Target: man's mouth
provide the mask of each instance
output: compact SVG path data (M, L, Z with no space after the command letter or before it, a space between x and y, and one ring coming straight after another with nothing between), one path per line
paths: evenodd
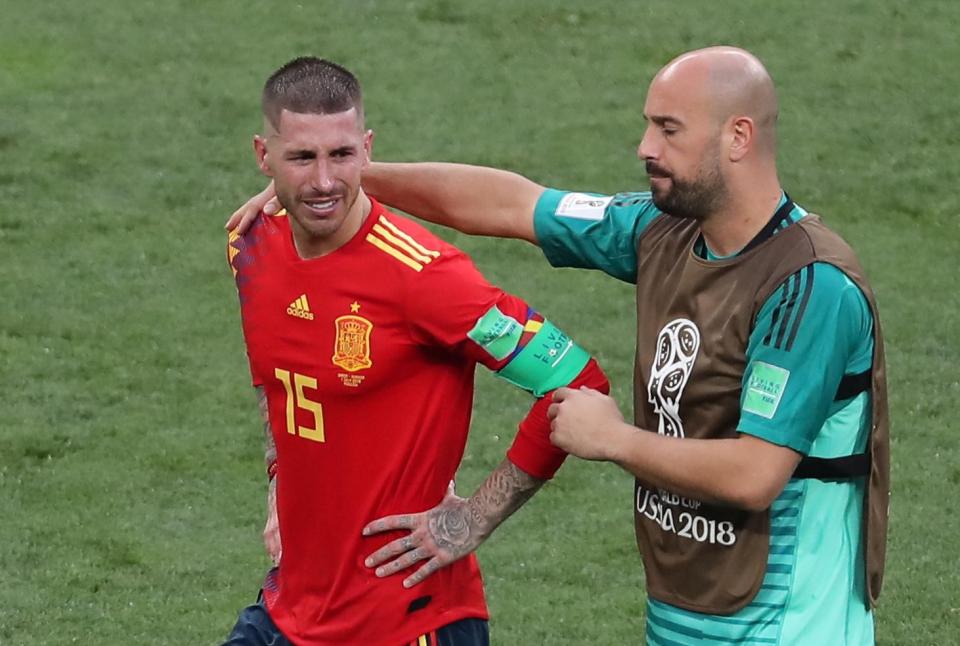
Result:
M303 200L303 204L306 206L317 215L325 215L331 212L336 206L339 201L339 197L325 197L323 198L318 198Z

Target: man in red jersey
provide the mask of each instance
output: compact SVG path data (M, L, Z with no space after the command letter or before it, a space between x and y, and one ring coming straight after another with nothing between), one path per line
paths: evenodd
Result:
M283 210L275 216L260 215L245 235L231 234L227 254L236 279L248 358L265 425L269 484L266 544L278 567L268 574L259 603L244 609L226 644L277 644L399 646L411 643L468 646L488 643L482 579L472 550L556 472L566 455L550 444L545 394L561 386L607 389L606 377L586 352L521 300L487 283L466 255L413 222L388 212L360 189L360 173L369 164L373 133L364 129L361 89L353 75L338 65L314 58L299 58L276 70L263 90L264 134L253 141L259 166L274 182ZM470 419L474 369L478 362L538 397L503 461L469 500L456 497L448 486L462 457ZM368 555L399 542L411 567L403 586L369 568ZM375 518L423 509L408 518L412 533L375 534L364 528Z

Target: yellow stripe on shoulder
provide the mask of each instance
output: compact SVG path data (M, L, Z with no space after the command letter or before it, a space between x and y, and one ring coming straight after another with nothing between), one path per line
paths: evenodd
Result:
M441 255L439 251L427 249L408 234L402 231L382 215L378 219L379 223L390 230L396 236L406 241L411 246L415 248L419 253L436 258Z
M366 237L366 241L418 272L422 271L423 265L391 245L387 242L372 233L368 233Z
M393 246L404 252L418 262L425 264L429 264L434 258L419 252L406 242L400 238L394 235L386 228L375 222L372 230L377 233L380 237L393 244Z

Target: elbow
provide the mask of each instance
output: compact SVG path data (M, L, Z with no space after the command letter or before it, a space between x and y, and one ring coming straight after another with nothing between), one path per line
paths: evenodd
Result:
M776 496L754 495L743 497L737 506L748 511L755 512L760 512L768 510Z
M762 482L755 479L745 479L742 485L732 492L727 502L738 508L753 512L761 512L767 510L782 491L784 482Z
M733 461L726 473L725 481L731 489L731 498L727 501L739 508L754 512L766 511L782 492L795 470L800 458L800 454L790 449L744 436L736 442L748 442L743 446L749 450L738 453L739 459Z

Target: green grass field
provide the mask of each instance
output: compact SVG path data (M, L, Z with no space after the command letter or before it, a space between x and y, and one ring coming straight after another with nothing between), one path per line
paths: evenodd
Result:
M259 126L259 90L267 74L293 56L312 52L347 64L365 83L368 124L377 131L375 157L392 160L442 159L505 166L553 186L602 192L645 187L635 150L642 132L641 108L647 83L657 68L682 50L721 42L746 46L765 60L781 91L781 180L797 202L825 216L858 250L877 290L888 344L893 431L893 486L887 579L878 618L879 644L960 644L960 518L960 436L958 432L960 304L955 263L960 247L960 146L958 3L951 1L672 2L452 0L250 1L0 0L0 603L0 644L216 644L255 593L267 563L260 540L265 492L259 424L244 359L234 288L224 261L222 220L263 181L254 167L250 138ZM641 644L643 576L632 537L631 480L612 466L571 461L551 484L482 548L495 644ZM631 288L597 274L551 270L536 250L520 243L471 239L448 232L495 282L528 298L598 355L611 375L619 401L630 401L634 306ZM485 374L480 376L474 428L459 480L461 493L471 491L504 453L528 400Z

